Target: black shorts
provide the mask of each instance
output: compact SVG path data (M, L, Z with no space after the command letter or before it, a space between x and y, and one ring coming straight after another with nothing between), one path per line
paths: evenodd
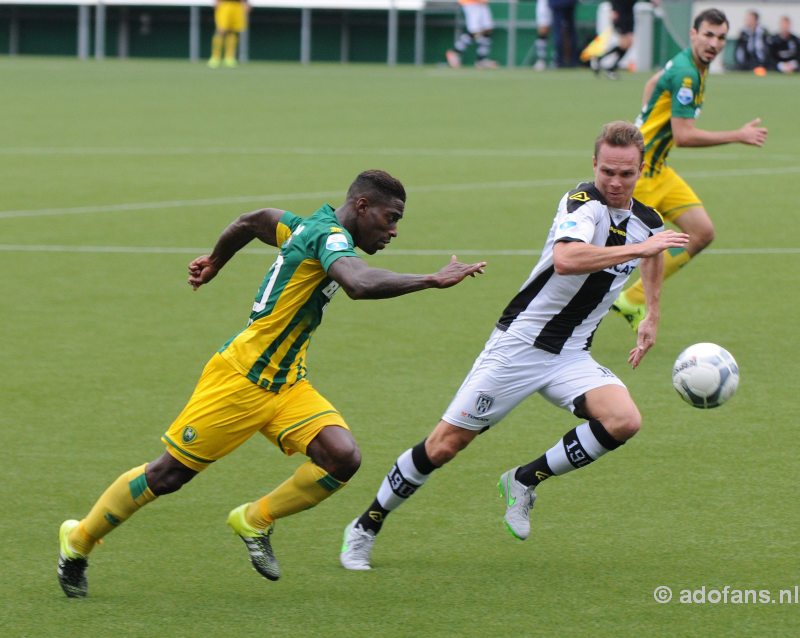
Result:
M616 19L614 19L613 24L615 31L621 34L626 34L633 33L634 27L634 21L633 6L636 0L612 0L612 9L616 15Z

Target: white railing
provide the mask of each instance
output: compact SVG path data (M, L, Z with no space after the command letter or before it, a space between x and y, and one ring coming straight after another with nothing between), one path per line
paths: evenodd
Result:
M426 0L249 0L253 8L296 9L301 11L300 34L300 62L310 63L312 41L311 26L312 10L359 10L388 12L387 43L387 64L397 64L398 25L398 12L403 11L416 12L415 33L415 62L421 65L424 34L423 11L426 5ZM200 8L214 6L213 0L97 0L91 3L84 0L0 0L1 5L50 6L77 6L77 57L84 59L90 57L91 12L95 12L94 29L94 58L99 59L105 58L106 8L126 6L185 7L189 8L189 58L194 61L199 60L200 42ZM14 48L18 38L18 27L12 15L10 43L11 55L16 54ZM242 34L241 61L247 61L247 32Z

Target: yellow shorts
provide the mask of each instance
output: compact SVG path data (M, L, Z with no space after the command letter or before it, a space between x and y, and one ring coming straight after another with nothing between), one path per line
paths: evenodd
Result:
M284 454L305 453L308 445L324 427L334 425L349 429L343 418L329 402L316 391L308 381L302 380L275 393L254 384L229 365L217 352L206 365L189 401L161 439L172 456L191 469L201 471L211 463L225 456L258 432L275 444Z
M702 207L703 203L689 185L670 167L664 166L661 172L650 177L646 176L647 167L638 181L633 194L634 198L645 204L658 210L666 220L672 222L688 209L694 207Z
M245 30L246 22L246 14L244 2L224 0L219 2L215 9L215 24L218 31L236 32L239 33Z

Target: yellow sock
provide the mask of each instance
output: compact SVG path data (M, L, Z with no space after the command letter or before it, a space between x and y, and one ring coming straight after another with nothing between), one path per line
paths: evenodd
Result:
M675 248L664 251L664 261L663 280L667 279L685 265L691 259L691 255L683 248ZM645 299L644 286L640 277L635 283L624 292L625 297L631 304L641 305L645 304Z
M345 484L333 477L323 469L308 460L299 467L291 477L264 497L252 503L245 514L245 521L255 529L260 530L266 529L276 520L310 508L326 499Z
M124 473L115 480L100 497L88 514L70 534L68 542L75 551L86 556L102 538L126 520L144 505L154 500L156 496L147 485L145 473L146 463Z
M228 33L225 37L225 59L231 61L235 61L238 42L238 34L234 33Z
M215 34L212 39L212 51L211 60L220 60L222 56L223 40L223 36L220 34Z

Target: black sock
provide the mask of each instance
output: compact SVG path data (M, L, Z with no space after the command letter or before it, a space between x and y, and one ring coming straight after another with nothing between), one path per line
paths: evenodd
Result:
M380 530L389 513L408 499L427 479L429 474L439 467L432 463L425 450L425 439L399 456L395 464L384 479L375 499L366 511L359 517L357 524L364 529L377 534Z
M525 465L518 468L515 474L515 479L524 485L536 487L541 482L553 475L553 472L547 463L546 455L543 454L541 457Z
M359 518L357 523L362 529L371 531L377 534L380 530L386 516L390 512L382 507L376 498L369 507Z

